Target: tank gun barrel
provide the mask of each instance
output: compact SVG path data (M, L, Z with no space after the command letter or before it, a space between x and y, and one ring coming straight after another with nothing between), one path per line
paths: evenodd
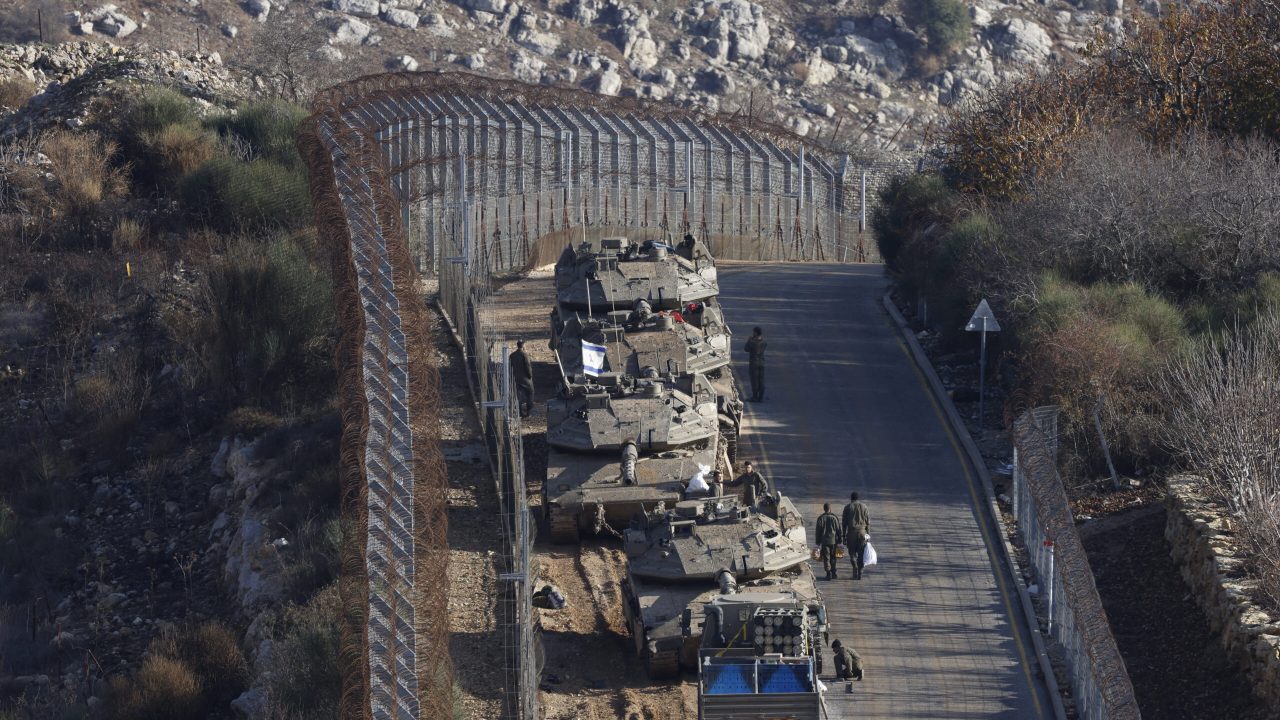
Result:
M624 483L628 485L634 485L637 483L636 474L636 465L638 458L638 450L634 442L628 442L623 445L621 452L621 476Z

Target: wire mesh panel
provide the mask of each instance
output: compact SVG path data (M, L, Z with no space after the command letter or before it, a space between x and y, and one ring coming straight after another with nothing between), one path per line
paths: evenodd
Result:
M436 438L438 381L424 333L418 272L437 276L439 305L462 345L499 492L504 540L501 602L506 650L505 712L510 718L537 718L538 652L528 565L533 530L527 509L520 430L504 348L488 315L493 275L552 262L566 244L612 235L668 240L696 234L721 259L877 261L865 229L867 173L881 182L912 167L909 161L891 160L859 167L771 125L666 106L454 73L400 73L362 78L318 93L300 143L311 173L321 233L332 248L343 327L338 363L343 382L343 478L347 511L359 519L359 539L344 556L344 718L439 718L451 716L452 683L448 648L444 471Z
M1056 464L1057 432L1057 407L1040 407L1025 413L1014 422L1013 507L1019 533L1023 540L1047 607L1049 633L1063 648L1079 717L1091 720L1132 720L1140 717L1134 691L1097 592L1093 577Z

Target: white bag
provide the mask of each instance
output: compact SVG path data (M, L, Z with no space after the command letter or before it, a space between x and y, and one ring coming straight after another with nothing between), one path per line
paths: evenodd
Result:
M877 564L878 557L876 552L869 539L864 548L863 555L863 566L866 567Z

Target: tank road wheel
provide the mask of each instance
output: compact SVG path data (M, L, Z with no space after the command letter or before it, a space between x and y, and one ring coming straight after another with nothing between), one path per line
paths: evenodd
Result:
M577 515L554 506L549 506L548 517L550 539L553 543L564 544L577 544L581 541Z
M678 652L677 651L646 652L644 657L646 673L650 679L657 680L671 679L677 677L679 673L679 661Z

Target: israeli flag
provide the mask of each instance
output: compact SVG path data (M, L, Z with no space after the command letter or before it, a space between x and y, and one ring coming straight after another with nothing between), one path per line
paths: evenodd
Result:
M583 370L586 375L595 377L604 372L604 367L606 355L606 346L594 344L582 339L582 354Z

